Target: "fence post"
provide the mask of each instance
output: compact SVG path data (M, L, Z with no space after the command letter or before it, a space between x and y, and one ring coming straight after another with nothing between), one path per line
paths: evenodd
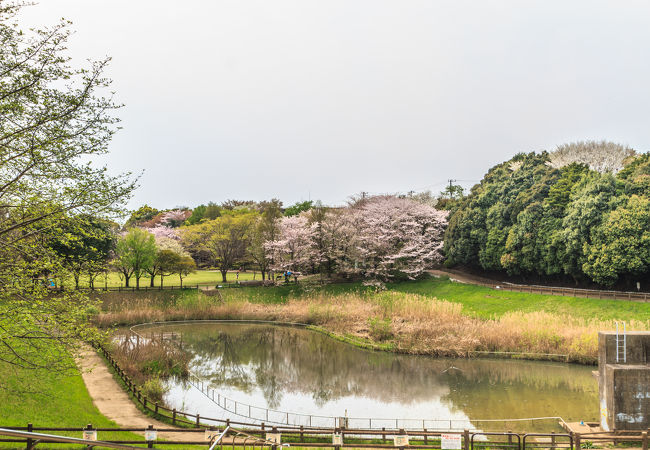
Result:
M427 445L428 436L427 435L427 429L425 428L423 428L424 433L423 434L424 445Z
M33 446L33 440L30 438L28 438L26 443L27 447L25 447L29 450L32 450ZM33 425L32 423L28 423L27 427L27 431L31 433L32 431L33 433Z
M88 424L86 428L86 430L92 430L92 424ZM90 449L91 449L93 448L89 445L85 448Z
M155 413L158 414L158 402L155 402Z
M175 408L173 408L172 413L172 423L175 424L176 420L176 415L177 413Z
M151 440L147 441L147 448L153 448L153 442L154 441ZM153 425L151 424L146 428L149 430L153 430Z
M643 431L645 432L642 432L642 450L648 450L648 435L647 431Z
M574 438L574 449L576 450L580 450L581 448L581 440L580 433L575 433Z
M464 429L463 436L465 437L463 438L464 444L464 450L469 450L470 448L470 440L469 431L468 429Z
M197 413L196 418L196 427L199 427L200 425L200 415L201 414Z

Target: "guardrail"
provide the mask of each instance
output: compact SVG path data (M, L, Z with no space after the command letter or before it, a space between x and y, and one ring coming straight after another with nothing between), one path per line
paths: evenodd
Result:
M541 294L549 295L579 297L604 299L623 300L646 302L650 301L650 293L644 292L605 290L577 288L557 287L538 285L525 285L506 282L487 282L471 277L469 283L494 289ZM460 272L447 270L442 271L451 277L454 275L463 276L468 276Z
M648 432L617 434L607 432L595 433L520 433L509 432L497 433L463 431L459 432L429 432L425 431L408 432L404 430L384 431L338 428L326 430L288 430L281 428L273 428L265 430L251 430L237 429L227 426L222 429L188 428L155 428L151 425L147 428L93 428L91 424L84 428L56 427L34 427L30 423L27 427L0 427L0 442L25 445L28 450L45 443L60 443L83 446L87 448L99 447L121 449L153 448L157 444L185 446L206 446L210 450L226 447L242 449L259 447L275 450L279 447L294 445L305 447L328 449L352 448L392 448L484 450L488 449L517 450L557 449L578 450L589 448L594 444L608 443L630 445L635 443L644 450L648 450ZM112 439L109 434L127 432L144 433L144 439ZM80 433L83 438L45 433L40 431ZM197 439L174 439L177 433L196 435Z

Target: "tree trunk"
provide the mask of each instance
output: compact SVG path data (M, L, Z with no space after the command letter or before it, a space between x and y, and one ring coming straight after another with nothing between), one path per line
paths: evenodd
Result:
M183 282L183 278L181 274L179 274L180 282L180 286L182 289Z
M155 274L154 276L153 274L150 278L150 287L154 287Z
M222 275L222 281L223 283L227 283L227 270L220 270L220 271Z
M130 276L128 276L125 274L124 273L125 277L125 287L128 288L129 286Z
M139 286L140 276L136 275L136 290L139 290Z
M162 290L163 284L163 274L161 271L160 276L160 287Z
M73 276L75 281L75 289L78 290L79 288L79 283L80 275L77 273L76 272Z

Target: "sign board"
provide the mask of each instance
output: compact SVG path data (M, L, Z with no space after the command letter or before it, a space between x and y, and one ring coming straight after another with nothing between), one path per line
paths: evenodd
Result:
M97 431L95 430L83 430L83 439L86 440L97 441Z
M332 445L337 446L342 446L343 444L343 438L341 434L340 433L336 433L332 435Z
M398 435L394 436L394 446L397 447L402 447L409 446L409 436L407 435Z
M266 433L266 440L271 442L277 445L280 445L281 443L281 433Z
M461 450L461 434L446 434L442 433L441 436L441 449L450 450Z
M147 441L155 441L157 438L157 430L146 429L144 434L146 442Z

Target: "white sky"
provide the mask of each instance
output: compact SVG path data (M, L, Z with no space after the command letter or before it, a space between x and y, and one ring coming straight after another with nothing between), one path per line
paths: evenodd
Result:
M161 208L221 201L231 198L260 200L278 196L287 205L308 198L341 205L349 195L363 191L374 193L443 188L447 179L479 180L489 168L521 151L552 149L558 144L581 139L609 139L646 152L650 144L650 1L601 1L273 0L41 0L39 5L25 8L20 17L24 25L51 25L61 17L74 21L70 54L78 64L110 55L113 59L107 74L125 107L119 113L124 129L114 138L108 163L112 170L146 170L131 207L145 203Z

